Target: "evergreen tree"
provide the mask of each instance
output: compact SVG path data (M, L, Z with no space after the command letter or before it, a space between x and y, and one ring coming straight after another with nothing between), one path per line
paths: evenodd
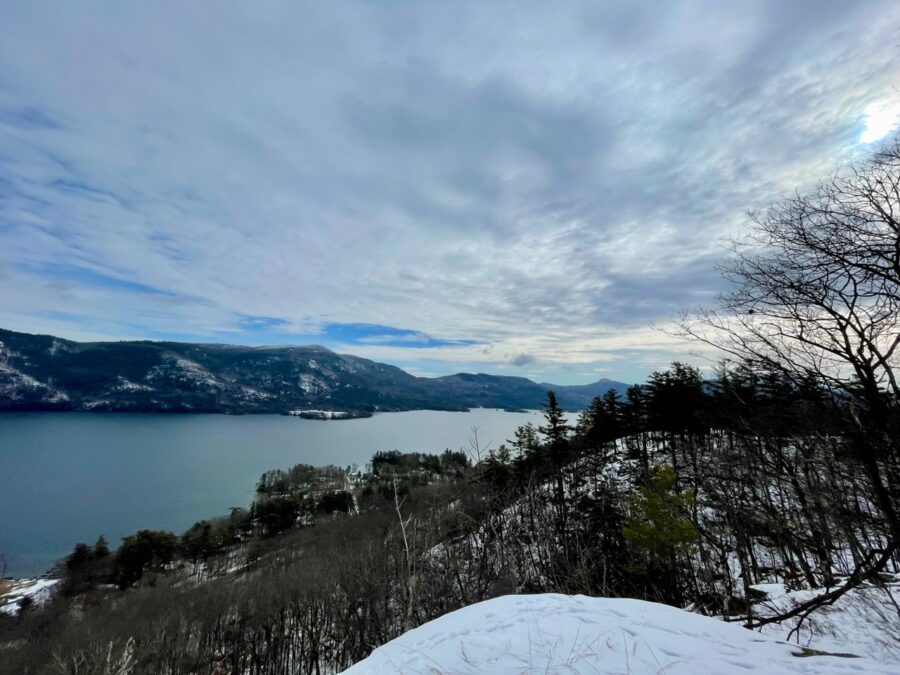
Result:
M508 441L515 451L514 459L518 472L523 479L527 473L534 470L541 460L542 448L538 434L538 430L533 423L529 422L517 428L515 432L515 438Z
M622 403L618 392L614 389L610 388L603 396L604 409L607 417L607 428L605 434L606 440L614 440L620 437L621 433L622 411Z
M570 428L567 424L564 411L559 407L555 393L552 391L547 391L547 401L543 408L543 412L546 424L538 429L545 437L547 442L552 450L555 446L558 450L567 444Z
M561 537L565 542L567 513L563 472L563 468L570 456L570 446L568 438L570 427L566 424L566 420L563 410L559 407L554 391L547 391L547 402L544 407L545 425L538 428L545 437L551 466L555 481L555 495L557 514L557 528Z

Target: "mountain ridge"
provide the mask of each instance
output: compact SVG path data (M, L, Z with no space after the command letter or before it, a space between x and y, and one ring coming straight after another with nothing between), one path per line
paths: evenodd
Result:
M555 391L561 406L570 411L583 409L593 397L613 388L624 394L627 384L604 378L588 385L547 385L519 376L461 373L431 378L415 376L395 366L335 351L319 345L260 346L144 340L105 342L78 342L49 335L38 335L0 329L0 411L23 410L164 412L273 413L309 407L370 412L424 409L441 410L464 410L475 407L536 408L544 402L548 388Z

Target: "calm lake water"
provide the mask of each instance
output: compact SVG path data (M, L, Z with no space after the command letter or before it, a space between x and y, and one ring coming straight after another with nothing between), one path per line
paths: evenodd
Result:
M142 528L167 529L180 533L201 518L227 514L230 506L248 506L257 480L262 471L305 463L316 465L364 464L376 450L441 452L444 448L468 449L473 427L477 427L480 445L494 447L512 436L514 429L528 421L538 422L538 414L481 409L466 413L419 411L380 414L361 420L319 421L273 415L157 415L93 413L0 413L0 552L10 557L10 576L39 575L80 541L93 543L101 533L115 546L120 538Z

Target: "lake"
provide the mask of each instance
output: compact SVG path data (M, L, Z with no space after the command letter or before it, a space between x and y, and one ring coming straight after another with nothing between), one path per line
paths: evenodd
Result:
M252 501L255 484L262 471L302 464L364 465L377 450L442 452L444 448L469 449L473 426L477 428L481 448L494 447L512 437L515 428L529 421L540 422L539 413L509 413L485 408L465 413L422 411L378 414L368 419L321 421L274 415L227 416L106 413L0 413L0 552L10 557L9 576L28 576L42 573L80 541L93 543L101 533L115 546L120 538L142 528L166 529L181 533L198 520L227 513L230 506L247 506Z

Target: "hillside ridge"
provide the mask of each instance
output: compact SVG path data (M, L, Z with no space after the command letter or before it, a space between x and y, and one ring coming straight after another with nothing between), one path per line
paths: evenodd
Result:
M152 412L283 413L293 409L316 408L375 412L423 409L464 410L478 406L516 409L541 407L550 388L556 392L561 405L569 411L583 409L593 397L613 388L623 394L628 385L605 378L588 385L545 385L519 376L461 373L432 378L414 376L398 367L347 354L340 354L320 345L252 346L154 341L78 342L47 335L36 335L0 329L0 410L115 411Z

